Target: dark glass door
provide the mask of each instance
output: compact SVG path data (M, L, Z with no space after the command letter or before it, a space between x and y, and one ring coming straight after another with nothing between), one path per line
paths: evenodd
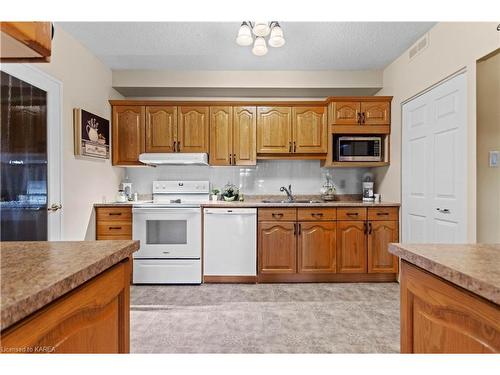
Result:
M1 227L1 241L47 241L47 179L48 175L47 160L47 93L40 89L1 71L1 198L0 205Z

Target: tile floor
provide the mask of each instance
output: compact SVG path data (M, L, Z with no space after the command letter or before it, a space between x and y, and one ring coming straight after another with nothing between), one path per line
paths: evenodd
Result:
M399 353L399 285L395 283L366 283L346 284L342 283L320 284L205 284L197 286L133 286L131 292L131 352L140 353Z

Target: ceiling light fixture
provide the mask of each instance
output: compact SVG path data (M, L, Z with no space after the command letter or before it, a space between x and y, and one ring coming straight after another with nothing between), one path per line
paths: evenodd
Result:
M253 22L249 21L244 21L240 26L236 40L236 43L241 46L248 46L253 43L252 51L255 56L264 56L268 51L267 45L275 48L283 46L285 42L283 31L281 27L277 21L266 22L262 21ZM267 44L265 38L270 35Z

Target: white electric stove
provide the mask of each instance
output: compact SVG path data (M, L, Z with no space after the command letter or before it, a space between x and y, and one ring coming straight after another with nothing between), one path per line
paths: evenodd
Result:
M133 282L137 284L199 284L202 280L201 257L201 203L209 200L209 181L153 181L153 203L137 204L133 206L133 240L140 240L140 250L134 254Z

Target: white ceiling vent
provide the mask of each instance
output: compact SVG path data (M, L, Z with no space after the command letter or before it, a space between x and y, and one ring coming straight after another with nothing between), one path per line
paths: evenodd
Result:
M409 59L411 60L418 56L422 51L426 49L429 43L429 35L427 32L423 37L414 44L409 50Z

